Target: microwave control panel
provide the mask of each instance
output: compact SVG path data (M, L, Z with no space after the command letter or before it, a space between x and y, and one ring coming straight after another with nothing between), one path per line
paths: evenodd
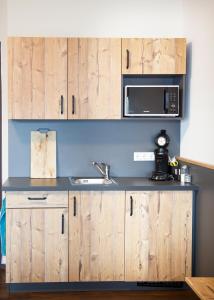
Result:
M178 95L177 91L174 91L170 90L168 96L169 94L167 112L171 114L175 114L179 113L178 100Z

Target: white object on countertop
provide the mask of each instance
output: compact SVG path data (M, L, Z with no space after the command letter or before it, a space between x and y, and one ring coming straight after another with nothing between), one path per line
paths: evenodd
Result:
M192 178L191 174L185 174L185 183L191 183L192 182Z
M189 182L189 177L191 178L189 173L189 169L187 165L183 165L181 168L180 180L182 184L186 184L184 183Z

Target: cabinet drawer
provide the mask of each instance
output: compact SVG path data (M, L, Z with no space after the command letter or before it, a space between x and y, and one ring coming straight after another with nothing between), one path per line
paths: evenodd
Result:
M33 207L31 208L48 207L68 207L68 192L66 191L32 191L28 192L7 192L6 195L6 207L9 208L28 208Z

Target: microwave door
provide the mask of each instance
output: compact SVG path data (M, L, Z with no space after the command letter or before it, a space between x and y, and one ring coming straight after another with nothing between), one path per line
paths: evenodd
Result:
M131 116L144 116L148 115L148 116L165 114L165 105L164 107L165 92L163 88L161 87L151 89L151 88L140 86L142 87L128 87L127 90L127 95L125 107L125 114Z

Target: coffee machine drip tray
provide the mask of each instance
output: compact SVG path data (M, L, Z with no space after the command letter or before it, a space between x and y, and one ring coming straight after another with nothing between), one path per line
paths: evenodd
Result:
M163 181L172 180L171 176L169 174L160 172L158 173L159 172L154 172L151 178L152 180L159 181Z

